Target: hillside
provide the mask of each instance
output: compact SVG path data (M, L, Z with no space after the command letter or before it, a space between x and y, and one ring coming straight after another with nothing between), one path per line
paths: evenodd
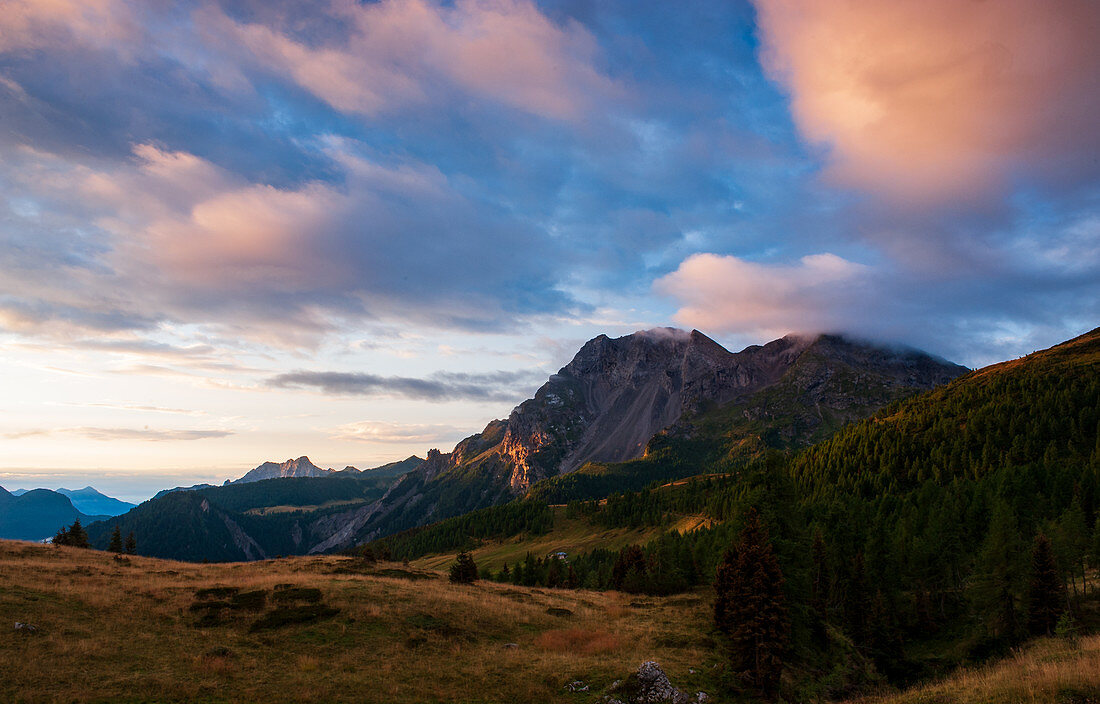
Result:
M733 354L697 331L658 329L612 339L602 335L586 343L573 359L505 420L492 421L483 432L461 441L450 454L431 450L423 466L406 476L378 502L357 511L341 532L317 550L332 550L502 502L525 493L540 481L586 475L592 463L624 463L607 484L622 489L639 488L652 481L698 473L698 453L721 456L734 447L746 447L745 458L769 446L800 447L828 434L848 420L865 417L887 403L951 380L966 369L918 352L887 349L832 336L802 337L790 336ZM691 444L690 453L676 449L668 461L644 463L626 461L659 454L653 447L665 437ZM739 425L742 415L751 421Z
M45 489L36 489L24 492L16 496L0 487L0 538L28 540L41 540L53 537L59 529L79 520L85 525L106 517L98 515L88 515L78 511L68 497L60 493Z
M208 565L132 557L117 560L100 552L0 541L0 619L35 626L34 632L19 630L0 640L0 700L14 704L36 704L135 701L178 702L408 702L591 702L644 661L656 660L681 690L709 692L712 701L747 701L722 695L722 657L709 630L712 594L707 590L666 598L580 590L548 590L480 581L472 586L451 586L439 572L384 563L369 566L349 557L301 557L244 564ZM1076 644L1046 638L1010 656L917 687L850 704L1037 704L1091 701L1100 690L1100 638L1090 635ZM590 690L572 694L564 686L579 679ZM789 683L811 675L806 670L787 673Z
M170 559L225 561L266 559L278 555L303 554L331 537L342 523L342 516L381 497L400 475L403 465L395 463L392 467L369 472L337 472L326 476L271 479L162 493L125 514L87 526L93 546L105 549L116 526L126 535L134 532L139 554Z
M135 557L117 560L104 553L0 541L0 620L35 625L35 633L15 632L0 640L0 700L13 703L152 701L163 702L373 702L421 704L428 702L587 702L647 660L658 660L675 684L688 691L713 690L716 657L708 635L709 601L705 594L639 601L627 595L579 591L555 592L481 582L471 586L451 586L441 573L403 568L398 564L366 565L347 557L303 557L245 564L205 565ZM573 695L563 686L579 679L591 690Z

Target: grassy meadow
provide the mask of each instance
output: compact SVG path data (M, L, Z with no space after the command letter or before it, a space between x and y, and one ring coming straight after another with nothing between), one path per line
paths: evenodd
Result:
M136 557L117 562L110 553L0 540L0 617L8 631L0 643L0 702L591 702L594 694L654 658L681 689L715 691L707 676L718 659L709 637L710 596L696 593L661 599L614 593L533 589L481 582L471 586L450 585L442 573L383 562L369 568L347 557L300 557L253 563L191 564ZM277 602L279 593L295 593L295 587L320 589L322 606L339 612L312 622L279 624L257 630L273 613L302 614L318 604ZM217 592L211 597L200 590L238 588L241 598L263 589L265 603L259 608L244 597L239 609ZM589 693L569 693L563 685L579 678L593 688ZM219 622L204 605L213 602L225 604ZM14 621L33 624L37 632L12 631Z
M528 552L539 558L562 550L572 556L599 548L617 551L629 545L643 545L656 538L665 530L675 530L683 534L711 524L709 519L699 516L684 516L668 527L624 528L607 529L596 525L586 518L569 516L564 505L552 506L554 514L553 528L544 535L532 536L524 534L504 541L485 541L470 552L479 568L487 567L497 573L506 563L512 566L523 561ZM445 570L454 560L457 553L432 554L411 562L414 567Z
M713 702L731 701L719 694L721 651L710 638L711 594L706 590L664 598L579 590L546 590L483 582L468 586L450 585L442 571L395 563L368 565L346 556L296 557L252 563L198 564L134 557L117 560L110 553L0 540L0 621L33 624L36 632L8 629L0 644L0 703L120 702L410 702L597 702L605 689L647 660L657 660L675 685L688 692L708 691ZM851 704L1090 704L1100 701L1100 636L1086 636L1074 642L1044 638L1001 660L905 691L856 700ZM592 688L586 692L569 692L563 685L579 679Z

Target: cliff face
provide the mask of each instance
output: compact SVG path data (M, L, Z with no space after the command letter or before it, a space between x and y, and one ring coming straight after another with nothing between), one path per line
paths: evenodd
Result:
M690 421L702 408L736 408L739 415L762 414L767 422L768 406L752 400L766 398L768 390L785 389L785 403L805 412L791 428L777 430L794 438L841 418L864 416L903 393L927 389L961 375L966 369L918 352L889 350L832 336L787 337L733 354L700 332L661 328L612 339L602 334L586 343L569 363L543 385L532 398L518 405L506 420L491 421L482 432L460 442L450 454L433 450L419 470L410 473L367 513L355 517L357 540L367 539L489 505L520 495L540 480L575 471L587 462L620 462L641 457L651 439L663 431L692 433ZM820 411L822 403L835 410L826 417Z

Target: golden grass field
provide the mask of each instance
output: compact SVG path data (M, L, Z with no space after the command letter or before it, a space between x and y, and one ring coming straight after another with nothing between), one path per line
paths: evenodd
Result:
M592 702L596 693L651 659L658 660L675 684L685 690L711 689L705 674L719 661L707 634L711 599L703 593L662 599L586 591L542 590L481 582L471 586L450 585L442 574L383 563L368 569L347 557L300 557L253 563L201 565L135 557L119 563L108 553L0 540L0 620L6 629L0 643L0 702ZM242 612L225 625L199 628L192 606L198 589L222 585L272 593L277 583L321 588L324 604L340 609L333 618L253 633L249 628L262 614ZM562 687L577 678L592 686L592 692L572 694ZM33 635L12 629L16 621L36 625ZM572 611L572 615L549 615L550 607ZM420 573L424 580L391 575Z
M609 685L651 659L659 662L675 685L688 692L707 690L718 703L716 680L721 652L709 638L711 595L705 591L665 598L576 590L544 590L483 582L468 586L450 585L442 572L397 564L366 565L347 556L299 557L252 563L191 564L136 557L117 562L110 553L0 540L0 703L136 702L596 702ZM1071 642L1044 639L1006 659L903 692L861 699L851 704L1091 704L1100 702L1100 635ZM254 632L250 627L275 608L276 585L320 588L324 605L340 611L327 619ZM213 586L265 591L268 600L261 611L231 611L222 625L199 625L196 591ZM579 678L591 687L590 692L568 693L563 685ZM14 621L35 625L35 633L13 630ZM572 614L552 615L547 609L566 609Z
M615 551L632 544L644 545L666 530L675 530L681 533L687 533L712 524L712 520L699 516L683 516L670 526L633 529L625 528L604 529L583 518L572 518L566 515L565 506L553 506L554 516L553 528L545 535L535 536L521 535L505 541L488 541L470 552L479 568L487 567L497 573L506 562L512 566L523 560L529 551L536 557L544 557L551 553L563 551L571 555L581 554L599 548ZM413 561L413 566L429 569L444 569L454 561L456 553L432 555Z

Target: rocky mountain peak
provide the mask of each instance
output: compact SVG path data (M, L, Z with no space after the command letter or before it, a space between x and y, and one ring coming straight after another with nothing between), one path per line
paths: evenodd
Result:
M245 483L275 478L298 477L314 477L323 476L332 473L332 469L323 469L313 464L306 455L295 459L289 459L281 463L267 461L247 473L239 479L232 483Z

